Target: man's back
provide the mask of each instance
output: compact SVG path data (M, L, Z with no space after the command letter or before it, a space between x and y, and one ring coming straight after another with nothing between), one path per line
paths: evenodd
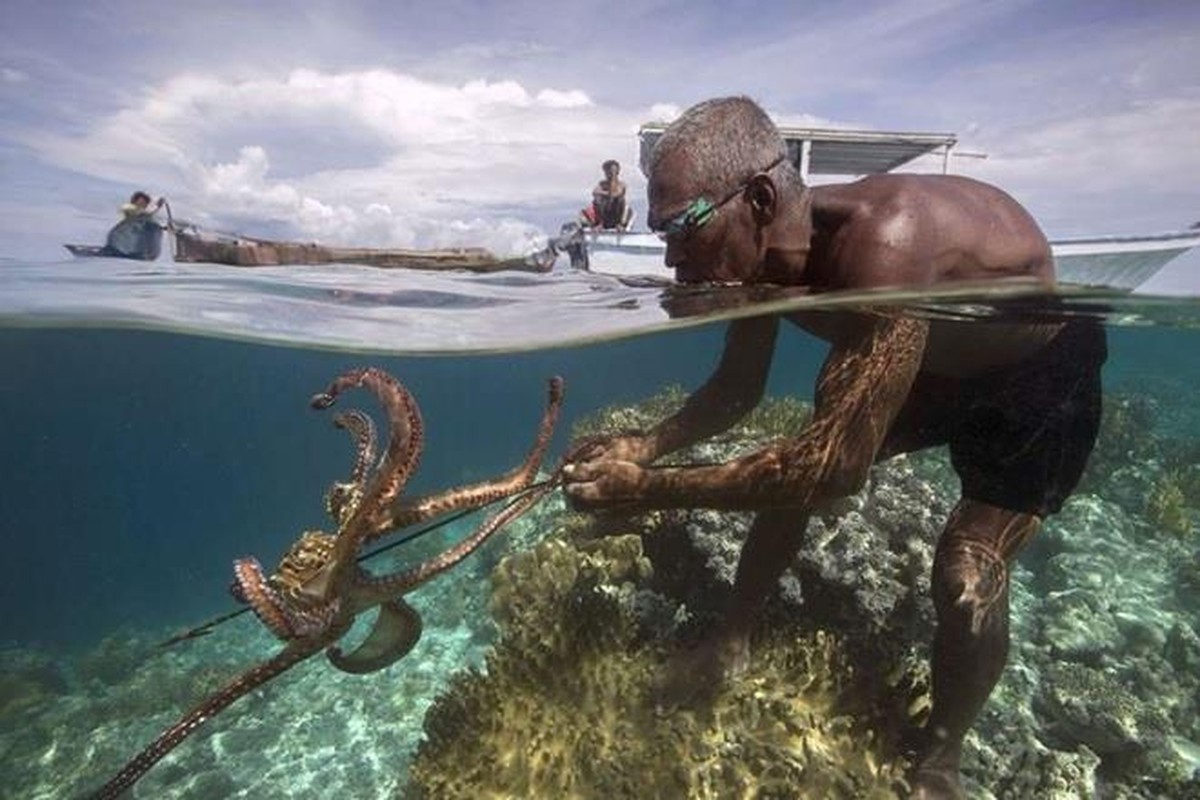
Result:
M804 280L818 290L942 286L952 282L1027 279L1049 284L1053 282L1053 261L1047 241L1036 223L1013 198L994 186L959 176L899 175L886 174L868 177L852 183L813 188L813 243ZM932 322L921 371L955 377L967 377L1020 361L1054 338L1060 324ZM826 314L818 316L794 315L790 320L820 337L831 341L851 332L862 322L855 314Z
M1049 283L1053 281L1053 262L1045 236L1030 215L1010 196L994 186L960 176L883 174L870 176L851 183L812 188L814 237L804 281L819 290L858 288L930 286L950 281L985 281L1023 277Z

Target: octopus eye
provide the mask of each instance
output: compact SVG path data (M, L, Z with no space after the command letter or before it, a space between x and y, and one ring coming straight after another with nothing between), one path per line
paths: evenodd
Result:
M237 603L244 605L248 604L249 600L246 596L239 582L236 579L231 582L228 588L230 593Z

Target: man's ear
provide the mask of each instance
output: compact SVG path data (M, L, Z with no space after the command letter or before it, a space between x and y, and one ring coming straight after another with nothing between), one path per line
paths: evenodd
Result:
M748 202L757 221L761 224L771 223L777 212L777 191L771 178L763 172L751 177L746 189Z

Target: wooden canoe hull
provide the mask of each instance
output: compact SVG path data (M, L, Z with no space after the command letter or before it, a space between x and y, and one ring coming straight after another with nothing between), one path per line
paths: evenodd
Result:
M354 248L332 247L318 244L243 238L231 239L213 239L203 238L181 231L176 231L175 262L210 263L246 267L293 265L316 265L340 263L365 265L384 268L434 270L466 270L480 272L515 270L538 272L547 271L540 264L521 258L503 260L484 248L455 248L431 250Z

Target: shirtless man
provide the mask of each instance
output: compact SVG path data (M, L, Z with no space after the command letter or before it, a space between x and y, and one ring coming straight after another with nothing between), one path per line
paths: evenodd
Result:
M685 468L648 468L659 457L729 428L761 400L779 325L777 315L732 322L715 374L676 413L647 432L610 438L581 448L565 472L566 495L578 509L700 507L758 511L738 563L731 605L720 625L698 648L674 659L665 686L673 700L736 674L748 663L749 634L766 600L797 552L810 514L862 488L872 463L898 453L947 444L963 490L937 545L932 578L937 624L932 650L933 704L911 778L914 798L961 798L959 767L962 742L1003 670L1008 648L1008 565L1048 514L1056 512L1077 483L1095 439L1100 411L1100 368L1106 354L1103 328L1090 322L1043 324L934 322L883 312L787 314L786 319L832 344L816 383L812 422L798 436L722 465ZM663 136L647 163L650 226L667 240L666 263L683 282L769 283L810 287L813 291L942 285L951 281L1023 278L1052 286L1054 266L1046 239L1026 210L993 186L956 176L874 175L849 184L807 188L786 158L786 145L765 112L745 97L702 102L685 113Z
M602 169L605 176L593 190L593 200L591 208L591 220L585 216L584 224L604 229L625 229L630 221L631 213L626 202L626 185L619 179L620 163L611 159L603 162Z

